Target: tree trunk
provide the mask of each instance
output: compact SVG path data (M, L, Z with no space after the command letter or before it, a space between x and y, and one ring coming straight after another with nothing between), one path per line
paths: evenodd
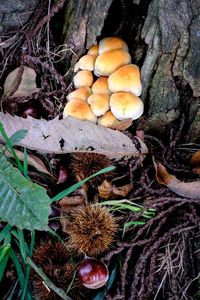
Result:
M187 140L194 141L198 140L200 135L200 111L199 107L200 85L200 2L197 0L192 1L188 0L142 0L144 1L137 0L133 1L129 0L96 0L92 1L86 0L80 1L69 0L66 8L64 29L63 33L64 37L64 43L80 57L90 46L104 36L117 35L123 38L128 43L133 63L138 64L141 68L141 74L143 87L142 98L145 104L146 116L141 119L138 126L146 130L156 130L162 133L173 122L184 116L185 120L184 130L187 135ZM74 64L74 58L71 63Z

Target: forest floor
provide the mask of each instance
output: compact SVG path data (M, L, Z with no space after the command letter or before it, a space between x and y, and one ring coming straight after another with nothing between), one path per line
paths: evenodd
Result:
M0 132L7 144L1 144L0 191L0 244L0 261L1 299L136 299L140 300L151 299L198 299L199 295L200 197L200 144L183 144L185 120L184 114L179 120L170 124L162 135L153 130L146 132L137 129L137 122L120 132L130 138L138 154L131 157L109 158L100 153L83 153L48 154L13 145L19 143L27 133L21 130L14 140L10 133L4 130L7 126L5 119L0 128ZM34 130L34 120L61 118L67 94L74 89L71 82L72 70L66 70L65 54L71 50L56 44L54 36L49 29L49 20L39 11L21 32L9 33L3 41L0 85L1 89L1 111L26 119L30 136ZM92 276L96 276L97 283L90 282L90 288L83 286L84 276L76 276L86 255L95 259L95 265ZM8 214L9 206L6 201L4 189L14 203L21 193L27 200L27 204L21 204L20 209ZM100 261L106 265L110 275L103 286L97 289L101 276L96 269ZM11 80L9 93L5 95L5 78L18 67L18 71ZM101 172L104 168L106 172L98 175L86 182L81 181L97 172ZM25 86L22 94L18 91L22 80L27 81L29 87ZM37 77L32 73L25 75L24 66L34 69ZM27 182L36 183L37 196L33 191ZM37 224L36 220L41 222L44 216L49 226ZM14 179L23 175L25 181L13 183ZM51 9L50 17L54 16L58 10L56 6ZM15 173L16 166L22 174ZM33 90L30 94L30 80ZM3 160L8 157L8 164ZM42 204L41 194L45 199ZM116 169L110 170L111 165Z

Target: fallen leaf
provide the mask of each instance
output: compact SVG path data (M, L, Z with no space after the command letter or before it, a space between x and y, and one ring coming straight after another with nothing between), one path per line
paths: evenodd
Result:
M200 199L200 181L188 182L183 182L178 179L173 175L169 174L166 169L160 162L156 163L154 160L154 165L156 172L156 177L158 182L166 186L172 191L178 195L184 197L194 199Z
M104 180L104 181L98 188L99 196L104 199L111 199L117 197L126 197L131 190L132 188L132 184L127 184L120 187L116 187L106 180Z
M79 152L89 152L103 154L111 158L131 157L133 156L137 157L144 156L148 153L148 149L144 143L138 139L141 146L139 151L132 140L121 132L100 126L88 121L83 121L70 117L60 120L57 118L49 121L42 119L36 119L29 117L26 119L16 116L12 116L8 114L4 114L0 112L0 120L3 124L6 132L10 136L15 132L21 129L27 129L28 133L24 139L17 144L42 153L61 154ZM4 141L2 137L0 135L0 141Z
M36 85L36 74L35 70L26 66L23 67L23 72L21 78L21 80L17 89L11 97L22 96L28 96L35 92L39 90ZM18 67L8 74L4 83L4 96L8 96L16 85L19 79L20 73L20 67Z
M192 171L197 174L200 175L200 150L198 150L192 157L189 162L190 165L194 167L193 168Z
M60 220L62 227L63 232L70 234L71 217L70 218L71 213L77 211L75 210L79 209L85 205L85 198L81 193L79 194L78 195L76 191L74 196L66 197L65 197L59 201L59 204L61 208L61 218Z

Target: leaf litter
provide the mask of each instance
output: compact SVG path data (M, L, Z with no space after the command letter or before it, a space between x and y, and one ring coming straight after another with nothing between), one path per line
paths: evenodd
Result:
M115 130L103 129L84 122L84 129L88 129L86 138L76 132L83 132L82 122L67 119L71 122L59 120L65 101L65 98L70 89L70 70L66 74L65 78L57 69L56 61L73 51L64 47L56 49L51 53L42 45L42 41L38 32L45 29L44 25L63 5L65 1L59 1L51 9L48 15L40 14L46 3L40 3L40 9L35 15L31 23L24 28L25 34L20 32L0 44L3 48L4 65L1 71L1 84L8 75L6 60L15 70L12 86L7 84L4 94L1 99L2 109L18 116L0 113L0 119L10 136L16 131L24 128L28 129L28 135L18 145L34 150L34 154L28 154L28 163L39 171L48 174L48 170L43 162L37 157L37 153L48 153L49 158L56 157L61 164L63 160L70 161L69 154L75 152L92 152L109 155L117 169L117 173L111 181L105 186L108 198L116 197L123 201L125 196L131 203L131 209L135 205L143 205L146 211L153 208L154 216L145 221L141 218L141 214L129 209L129 206L123 206L124 212L118 222L119 233L108 252L103 254L101 259L112 267L119 260L118 273L114 281L114 289L103 291L103 296L113 299L166 299L178 299L191 298L198 289L198 283L194 280L199 273L198 264L194 263L199 260L198 254L200 215L199 176L199 155L193 157L190 162L183 159L183 151L178 150L177 144L183 137L184 117L180 126L169 140L148 134L142 130L138 131L139 139L134 137L136 133L134 125L129 128L132 122L121 122L115 126ZM85 200L93 202L96 194L100 186L96 186L96 190L90 185L81 195L71 194L55 204L57 210L73 211L74 207L84 205ZM33 103L41 108L36 120L30 117L26 119L21 118L22 110ZM62 184L69 185L67 180L66 183L47 184L48 193L53 196L63 188ZM40 86L39 90L34 79L28 87L24 83L27 79L25 75L28 69L35 79L35 73L40 79ZM65 238L71 222L61 214L60 218L64 232L58 232ZM152 161L152 154L159 163L156 166L157 176L155 176L155 167ZM16 149L20 159L24 159L24 152ZM20 66L16 61L16 57L20 57ZM90 295L87 299L93 299L94 294ZM125 134L117 131L126 130ZM77 140L72 142L77 135ZM192 284L192 289L187 289ZM5 142L1 136L1 142Z

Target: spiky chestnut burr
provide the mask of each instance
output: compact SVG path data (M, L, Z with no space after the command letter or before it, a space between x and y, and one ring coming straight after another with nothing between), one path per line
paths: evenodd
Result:
M78 182L79 181L80 181L107 167L112 166L112 162L105 155L93 153L77 153L79 154L74 154L71 159L71 168ZM97 176L89 180L90 184L94 187L96 187L99 185L105 180L112 177L114 174L114 172L109 172Z
M33 260L38 267L42 268L43 271L56 286L63 289L63 290L67 290L67 288L73 279L76 268L76 264L72 264L68 249L65 246L61 241L53 241L49 240L45 241L35 248L33 256ZM32 270L31 273L31 281L33 289L33 294L37 299L46 300L56 300L61 299L56 293L51 290L44 284L43 280L36 272ZM73 299L81 299L83 289L80 282L76 279L73 283L72 287L68 295Z
M77 210L71 215L71 229L69 242L69 246L75 251L79 253L85 252L84 253L89 256L95 256L109 249L110 246L113 241L114 235L116 231L116 221L115 217L111 214L107 208L100 206L95 206L91 205Z

